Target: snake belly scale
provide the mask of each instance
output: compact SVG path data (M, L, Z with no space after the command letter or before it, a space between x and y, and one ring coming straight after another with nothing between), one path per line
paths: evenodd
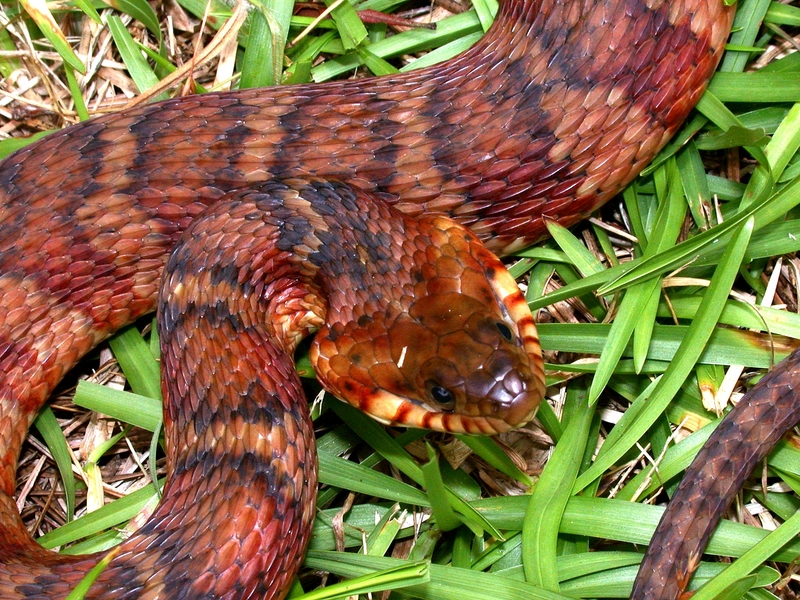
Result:
M38 548L23 529L12 498L18 453L30 423L64 373L106 336L159 306L164 358L169 484L154 518L126 542L88 596L124 598L282 598L305 546L313 513L315 458L307 410L292 372L291 351L310 330L321 329L311 353L325 387L384 421L451 431L492 432L517 426L530 419L543 392L541 361L530 315L499 262L482 246L503 255L543 237L546 219L573 225L622 189L660 150L698 100L721 55L734 11L717 0L506 0L485 38L460 57L428 69L383 78L182 97L101 117L50 135L0 162L0 595L4 598L62 598L98 557L60 557ZM217 373L235 373L233 389L222 389ZM367 221L347 216L347 229L336 226L340 215L368 214ZM415 340L436 340L435 349L414 347Z

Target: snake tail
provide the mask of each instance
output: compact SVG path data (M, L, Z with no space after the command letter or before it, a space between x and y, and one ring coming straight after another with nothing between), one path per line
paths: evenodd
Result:
M698 566L703 552L721 517L746 479L785 433L800 421L800 403L797 399L797 391L800 387L800 348L768 372L722 420L686 471L659 523L640 568L631 596L631 600L672 600L683 597L692 575Z

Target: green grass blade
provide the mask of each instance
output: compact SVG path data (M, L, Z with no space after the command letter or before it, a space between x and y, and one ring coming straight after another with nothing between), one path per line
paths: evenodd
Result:
M320 473L319 474L320 482L377 497L420 506L430 506L430 502L425 494L416 488L381 473L372 470L347 460L324 454L319 454Z
M694 594L693 600L713 600L721 597L722 592L740 580L744 579L761 564L782 548L790 541L795 539L800 532L800 513L796 513L778 528L767 535L718 576L710 581Z
M240 88L276 85L280 83L282 78L284 51L289 33L289 25L294 7L293 0L274 0L266 4L256 3L257 9L251 12L248 42L241 63L241 71Z
M612 431L600 451L594 464L579 477L575 487L576 492L598 477L630 448L631 448L664 409L683 383L699 357L713 330L724 302L730 292L750 236L752 232L753 224L752 218L735 235L713 277L711 283L704 296L704 302L697 316L693 321L675 359L662 377L647 406L637 417L635 423L627 413Z
M578 404L578 410L572 414L562 437L554 450L533 491L522 528L523 560L526 580L537 586L554 591L559 589L556 563L559 525L563 516L564 509L571 494L572 484L575 480L585 451L594 410L585 397Z
M110 15L106 21L111 32L120 55L136 85L141 93L159 84L159 79L145 59L140 49L120 19L114 15ZM156 98L162 100L167 98L167 94L163 93Z
M153 356L148 345L135 327L128 327L108 341L115 356L133 391L138 394L161 401L160 370L159 363Z
M87 381L80 381L73 400L75 404L107 415L121 421L154 432L162 422L162 409L161 402L155 399Z
M66 438L53 412L49 407L45 407L39 414L33 424L44 440L55 462L61 477L66 505L67 521L73 520L75 509L75 493L76 489L75 480L72 470L72 459Z

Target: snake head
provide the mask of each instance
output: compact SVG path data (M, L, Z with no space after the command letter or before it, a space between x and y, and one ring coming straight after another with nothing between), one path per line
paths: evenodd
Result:
M354 315L348 323L328 323L319 330L309 353L322 385L330 392L357 407L383 423L452 432L493 434L521 426L532 419L545 391L543 363L533 318L522 293L501 262L468 230L443 217L433 217L437 230L432 248L409 253L415 258L408 283L386 291L391 300L369 314Z

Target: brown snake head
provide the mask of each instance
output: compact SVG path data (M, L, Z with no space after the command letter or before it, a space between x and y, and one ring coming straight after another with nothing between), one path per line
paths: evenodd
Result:
M412 250L415 259L426 258L412 272L412 281L400 300L392 301L379 312L355 314L349 322L328 324L319 331L309 354L326 389L384 423L452 432L494 434L520 426L532 419L545 391L542 357L533 318L515 282L499 260L470 232L448 219L439 217L421 221L432 238L433 245Z

